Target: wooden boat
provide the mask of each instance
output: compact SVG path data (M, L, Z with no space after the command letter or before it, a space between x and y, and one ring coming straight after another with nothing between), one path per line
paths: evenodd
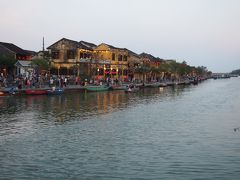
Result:
M145 83L145 87L154 88L155 88L160 86L160 83L147 83L149 84Z
M94 86L86 86L85 89L90 92L106 91L108 91L110 88L110 86L100 85L94 85L96 86L92 85Z
M47 90L39 89L27 89L29 90L25 90L25 94L30 95L42 95L47 94Z
M131 86L128 86L125 90L126 93L132 93L137 92L141 89L139 87L133 86L129 85Z
M159 87L166 87L168 85L165 83L159 83Z
M178 81L173 84L175 85L185 85L185 82L183 81Z
M13 90L9 90L9 91L6 89L0 91L0 96L10 96L18 94L19 93Z
M57 88L57 89L54 88L52 89L47 90L47 94L50 95L58 95L63 94L64 90L64 89Z
M5 92L1 91L0 92L0 96L6 96L7 94Z
M125 90L127 86L126 85L118 86L114 85L116 86L112 86L112 89L115 90Z
M7 87L3 89L3 92L11 94L15 94L13 93L17 92L17 88L15 87Z

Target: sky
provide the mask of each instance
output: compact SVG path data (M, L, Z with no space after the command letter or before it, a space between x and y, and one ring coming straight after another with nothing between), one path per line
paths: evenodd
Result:
M38 51L42 49L42 38L45 37L45 47L49 46L62 38L67 38L77 41L84 40L95 44L106 43L118 47L127 48L139 54L145 52L164 59L174 59L179 62L186 61L189 65L196 66L206 66L211 72L228 72L240 68L240 0L66 0L0 0L0 42L6 42L13 43L24 49Z

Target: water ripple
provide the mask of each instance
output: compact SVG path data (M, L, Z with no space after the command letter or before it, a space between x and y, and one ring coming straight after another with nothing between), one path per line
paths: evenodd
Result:
M118 91L82 94L78 93L68 94L61 96L45 96L5 97L0 99L0 179L237 179L240 175L239 171L240 161L240 145L239 140L240 132L234 132L233 128L240 127L239 117L240 97L240 84L238 78L220 81L207 81L197 86L177 87L166 87L163 91L156 88L142 90L138 93L130 94Z

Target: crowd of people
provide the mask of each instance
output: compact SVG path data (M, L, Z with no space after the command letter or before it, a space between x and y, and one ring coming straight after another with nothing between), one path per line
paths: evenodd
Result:
M89 84L100 85L106 84L105 85L121 84L123 80L122 79L106 77L99 78L93 79L81 79L80 76L72 76L60 75L62 76L52 75L47 73L43 74L34 74L34 73L26 75L16 76L16 77L8 75L4 75L2 72L0 75L0 88L13 87L15 87L19 89L38 88L57 87L63 88L69 86L69 85L74 86L72 85L79 86L85 86Z

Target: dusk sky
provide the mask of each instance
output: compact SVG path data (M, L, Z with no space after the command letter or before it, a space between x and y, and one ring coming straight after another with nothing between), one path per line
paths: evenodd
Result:
M0 0L0 41L13 43L24 49L38 51L42 49L42 37L45 36L45 46L47 47L63 37L78 41L82 40L98 44L103 42L114 46L127 48L137 53L145 52L164 59L175 59L180 62L185 61L190 65L199 66L203 65L213 72L228 72L240 68L240 0L67 0Z

